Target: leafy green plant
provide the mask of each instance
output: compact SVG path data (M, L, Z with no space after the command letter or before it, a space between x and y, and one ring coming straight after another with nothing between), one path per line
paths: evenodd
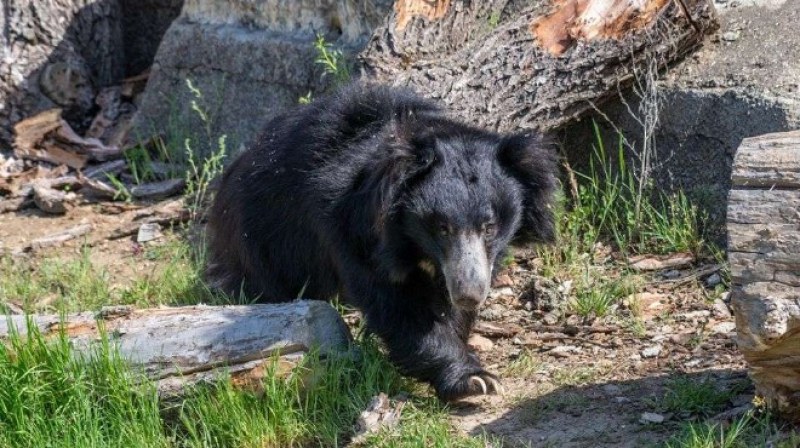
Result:
M115 191L113 198L114 201L121 200L127 202L132 202L133 197L126 185L115 175L110 173L106 173L106 177L111 184Z
M324 73L332 77L336 86L349 82L351 78L350 69L343 52L339 49L335 49L331 43L327 42L322 34L318 34L314 45L317 55L315 62L323 67Z
M137 185L146 182L154 180L156 177L152 167L153 162L152 158L146 148L140 144L124 152L128 168Z
M313 100L313 96L312 92L309 91L306 95L302 96L298 99L298 103L301 104L310 104Z
M224 166L224 161L227 156L226 140L226 136L222 135L217 142L219 149L199 161L196 154L193 150L189 139L185 140L185 145L188 167L186 174L186 197L189 209L193 217L197 218L206 204L209 197L209 187L212 181L223 172Z

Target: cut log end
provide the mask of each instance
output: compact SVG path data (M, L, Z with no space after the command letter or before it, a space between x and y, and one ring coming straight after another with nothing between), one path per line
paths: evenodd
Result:
M642 30L651 25L667 4L669 0L648 0L641 2L633 2L622 0L561 0L555 2L554 11L549 14L534 21L531 25L531 31L542 48L551 54L557 56L562 54L580 40L587 41L597 39L620 39L634 32Z
M733 185L728 204L729 261L731 266L732 286L731 300L736 316L738 345L748 363L758 394L764 398L769 406L791 420L800 422L800 226L800 135L800 130L745 139L737 152L733 167Z

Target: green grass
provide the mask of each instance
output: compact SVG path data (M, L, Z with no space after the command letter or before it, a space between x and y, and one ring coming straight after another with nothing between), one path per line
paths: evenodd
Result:
M616 154L611 157L595 123L596 141L589 162L588 173L575 173L578 180L577 194L573 199L574 203L566 219L566 229L574 235L579 235L582 242L590 247L602 238L613 242L618 249L624 252L641 253L668 253L686 251L698 253L706 247L702 231L705 217L681 190L673 194L667 194L653 188L648 181L640 181L628 165L622 137L618 139Z
M177 408L162 409L153 384L128 368L108 343L101 343L88 355L77 355L71 350L69 340L65 336L46 337L34 331L24 336L13 334L0 348L0 446L11 448L46 447L255 447L338 446L349 438L356 418L373 396L382 391L392 396L404 391L420 391L421 386L400 376L388 362L373 339L360 339L360 356L346 356L324 359L311 354L286 378L268 371L260 392L240 390L224 379L215 386L196 387ZM436 400L423 395L411 396L403 412L399 426L369 436L367 446L390 447L398 446L485 447L484 437L466 438L455 433L447 418L447 411Z
M514 359L509 363L505 370L505 374L509 376L526 378L533 375L544 367L544 363L542 361L535 353L528 349L525 349Z
M643 280L637 275L629 271L623 260L628 255L636 254L690 252L699 257L715 257L721 252L707 242L704 234L705 216L682 191L670 194L657 190L647 181L640 181L628 164L622 138L620 138L614 154L610 154L595 124L596 137L586 172L567 171L567 191L558 191L555 209L558 230L556 244L538 248L540 275L551 279L557 284L571 284L562 312L579 315L586 318L606 316L621 299L637 291Z
M608 275L592 274L592 269L587 266L585 273L576 283L574 297L569 303L569 309L579 316L586 317L592 316L601 317L606 316L612 305L636 291L634 277L625 275L616 278Z
M780 425L767 415L756 415L751 411L727 425L705 422L686 424L682 430L665 443L665 448L795 448L800 445L800 433L793 431L782 431Z
M138 265L144 260L156 261L152 268L125 284L115 285L110 282L111 277L108 270L92 262L92 249L85 245L77 258L48 258L38 262L16 259L9 256L0 256L0 310L6 301L14 301L30 312L54 311L73 312L98 309L103 306L121 304L145 307L163 305L218 304L241 303L241 301L217 294L207 288L202 281L204 254L195 249L183 240L176 239L160 246L146 247L143 253L130 256L129 264Z
M99 347L91 361L72 355L67 338L59 337L49 342L37 332L26 336L13 335L6 345L0 345L0 446L11 448L22 447L169 447L160 419L156 391L150 384L136 385L136 377L126 370L121 361L106 344Z
M679 376L666 382L666 391L661 404L666 411L682 413L688 413L694 415L710 415L720 411L725 408L729 401L738 391L734 390L721 390L711 378L696 380L683 376Z

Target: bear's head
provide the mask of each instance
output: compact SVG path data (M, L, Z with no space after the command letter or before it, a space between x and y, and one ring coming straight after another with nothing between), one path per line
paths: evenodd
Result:
M556 169L554 153L539 134L522 134L505 136L469 127L436 115L431 116L408 114L395 120L387 146L390 156L374 174L379 181L378 215L387 221L382 227L382 264L395 281L402 282L415 270L421 271L445 285L450 304L461 309L474 310L483 302L489 291L493 272L511 242L548 242L555 236L552 203Z

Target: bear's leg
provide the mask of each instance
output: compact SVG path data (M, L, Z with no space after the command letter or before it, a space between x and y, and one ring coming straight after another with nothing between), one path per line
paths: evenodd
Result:
M451 401L474 395L502 392L502 387L497 377L483 369L477 356L464 343L474 318L457 310L437 316L430 308L417 306L416 301L403 300L393 288L386 286L377 296L373 290L373 298L368 306L361 306L366 315L368 328L382 338L389 348L390 358L403 373L431 383L440 399Z

